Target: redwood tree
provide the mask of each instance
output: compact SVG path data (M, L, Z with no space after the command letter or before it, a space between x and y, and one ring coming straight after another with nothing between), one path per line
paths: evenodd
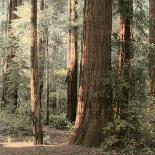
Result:
M112 115L111 96L111 88L110 84L111 80L111 39L112 19L112 15L111 0L85 0L84 15L84 20L83 43L81 65L80 86L79 91L78 102L77 115L74 128L73 133L70 139L70 143L77 144L82 144L88 146L95 146L100 145L103 137L103 129L107 124L109 120L111 120Z
M35 145L44 143L43 142L43 135L41 121L41 112L40 107L39 90L39 86L38 71L38 67L37 50L37 0L31 0L31 75L30 79L31 91L31 97L32 115L33 125L34 143Z
M78 66L78 61L77 44L77 28L76 24L77 18L77 9L76 11L77 0L70 0L68 1L69 5L69 19L70 23L69 36L69 44L68 59L68 63L67 80L68 87L67 90L67 117L70 121L74 122L76 117L77 99L77 84Z

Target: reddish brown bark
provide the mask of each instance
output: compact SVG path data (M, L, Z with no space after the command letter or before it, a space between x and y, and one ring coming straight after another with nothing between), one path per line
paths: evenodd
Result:
M38 66L37 49L37 0L31 0L31 75L30 79L31 93L31 99L32 115L33 125L34 143L35 145L44 143L43 142L43 135L41 121L41 112L40 108L39 91L39 83L38 70Z
M77 20L77 9L76 11L77 0L70 0L68 1L69 5L69 17L70 22L69 39L69 46L68 59L68 63L67 80L68 87L67 90L67 117L70 121L74 122L76 117L77 99L77 85L78 67L78 61L77 44L77 26L75 25Z
M70 139L70 143L77 144L82 144L88 146L96 146L100 145L103 137L102 130L103 132L103 127L107 126L108 121L112 118L111 93L110 79L111 69L111 37L112 17L111 0L85 0L84 17L84 21L83 44L81 64L80 86L79 91L78 102L77 115L74 128L72 135Z

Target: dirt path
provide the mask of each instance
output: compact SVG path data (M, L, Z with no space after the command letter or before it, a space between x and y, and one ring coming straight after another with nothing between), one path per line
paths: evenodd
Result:
M0 142L0 155L111 155L111 153L103 153L103 151L99 149L91 149L80 146L68 145L67 142L68 138L70 134L68 131L62 130L48 129L50 128L45 127L44 130L46 134L45 138L45 142L47 139L47 143L50 143L50 145L46 145L34 146L32 142L28 142L20 141L22 142L5 143L1 141Z

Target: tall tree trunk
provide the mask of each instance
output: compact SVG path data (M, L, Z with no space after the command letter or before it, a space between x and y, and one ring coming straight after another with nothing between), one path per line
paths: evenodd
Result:
M77 144L82 144L88 146L96 146L100 145L103 137L103 129L107 124L110 119L111 121L112 113L112 94L110 81L111 77L111 39L112 19L112 15L111 0L85 0L84 15L84 21L83 44L81 64L80 86L79 90L78 103L77 114L74 128L73 133L70 139L70 143Z
M43 135L41 121L41 112L40 108L39 93L39 85L38 70L38 66L37 49L37 0L31 0L31 76L30 80L31 90L31 97L32 115L33 125L34 143L35 145L39 144L43 144Z
M44 73L45 57L45 41L46 43L45 38L45 33L44 30L41 34L39 41L39 56L40 60L39 65L39 74L40 72L39 76L40 88L39 87L40 93L40 105L41 105L43 88L44 83L43 79ZM43 13L45 6L44 0L41 0L40 5L40 9L42 12Z
M11 66L11 65L13 62L13 58L14 58L16 54L15 51L16 51L15 46L17 45L12 45L12 41L11 43L9 42L8 44L6 56L3 63L3 85L2 100L5 106L12 102L15 106L17 106L18 94L18 84L17 79L15 80L13 80L9 77L13 77L13 76L17 78L18 72L19 71L16 71L16 75L11 75L15 71L12 71ZM13 39L11 40L15 39L11 31L11 24L12 20L16 19L18 18L16 14L13 12L17 10L17 6L21 5L22 0L9 0L8 3L8 17L7 36L10 39L8 40Z
M120 20L119 32L120 44L120 49L118 55L118 64L119 62L118 68L120 81L123 81L123 86L120 93L119 98L119 102L121 110L121 115L122 113L124 108L128 105L129 99L129 94L130 86L129 88L130 82L130 62L132 55L132 48L131 31L131 27L133 15L133 0L119 0L119 4Z
M77 43L77 28L76 24L77 20L77 12L76 8L77 4L77 0L70 0L68 1L69 5L69 19L70 23L69 38L69 44L68 59L68 63L67 80L68 87L67 90L67 117L70 121L74 122L76 117L77 99L77 86L78 68L78 60Z
M155 46L154 48L155 44L155 0L149 0L149 15L150 19L149 32L149 40L150 44L151 48L150 46L149 59L149 75L150 79L149 84L149 96L152 98L154 95L155 97ZM153 99L151 99L151 102L149 103L153 103Z

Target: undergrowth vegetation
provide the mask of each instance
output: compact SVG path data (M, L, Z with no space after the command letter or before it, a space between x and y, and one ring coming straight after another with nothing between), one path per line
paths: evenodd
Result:
M63 113L55 115L50 115L50 120L49 118L50 122L49 120L49 126L57 129L71 129L73 125L72 124L71 122L67 120L66 115L66 113Z
M2 110L0 110L0 131L2 135L7 136L32 136L32 127L31 114L30 103L26 103L26 104L21 105L14 111L10 110L12 109L12 107L8 107ZM67 129L67 130L72 128L73 124L66 119L66 114L64 113L57 113L55 114L50 114L49 119L49 126L50 128L59 129ZM42 122L46 122L45 119L46 118L43 118ZM43 111L42 111L43 113L45 112ZM45 116L45 114L42 115Z
M102 147L104 150L115 149L122 155L138 155L144 153L142 154L149 155L154 155L155 150L154 145L155 147L155 122L153 121L155 118L155 114L154 110L148 111L148 105L140 103L141 102L136 101L132 103L128 106L125 116L126 114L126 119L116 118L110 123L108 125L104 130L103 132L105 133L109 132L109 134L102 144Z

